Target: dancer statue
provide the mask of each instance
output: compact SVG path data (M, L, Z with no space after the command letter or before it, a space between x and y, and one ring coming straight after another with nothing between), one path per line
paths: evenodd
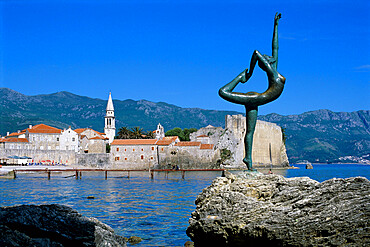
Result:
M281 13L276 13L274 21L274 27L272 45L272 56L264 55L255 50L251 58L249 72L247 68L237 76L234 80L222 87L219 91L219 95L224 99L233 103L244 105L246 110L246 132L244 140L245 148L245 156L243 161L247 166L248 170L255 170L252 166L252 152L253 136L256 124L258 111L258 106L266 104L277 99L282 93L286 79L277 71L278 55L278 22L281 17ZM259 67L266 72L268 79L268 88L264 93L250 92L244 93L232 92L239 82L244 83L248 81L252 75L257 61Z

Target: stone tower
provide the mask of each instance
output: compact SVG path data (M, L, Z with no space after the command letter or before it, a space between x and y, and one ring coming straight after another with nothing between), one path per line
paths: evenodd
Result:
M113 103L111 95L111 93L109 93L109 97L106 109L105 124L104 133L105 133L107 138L109 138L109 144L113 142L116 132L115 124L115 120Z
M155 138L157 139L161 139L165 137L164 127L159 123L157 126L157 128L155 132Z

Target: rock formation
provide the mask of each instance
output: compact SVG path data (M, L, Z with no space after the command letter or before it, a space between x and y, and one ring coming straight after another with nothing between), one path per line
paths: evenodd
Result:
M55 205L26 205L10 207L4 207L0 208L0 246L20 246L24 247L31 246L53 247L68 246L95 246L99 247L108 246L112 247L117 246L126 246L126 242L124 238L115 234L113 229L95 218L88 218L83 216L73 209L66 206L53 204Z
M193 240L196 246L348 246L370 246L370 182L366 178L358 177L343 179L334 178L320 183L307 177L295 178L287 178L277 175L263 175L259 173L241 173L234 175L229 173L224 177L218 178L196 198L197 209L192 214L187 231L188 236Z

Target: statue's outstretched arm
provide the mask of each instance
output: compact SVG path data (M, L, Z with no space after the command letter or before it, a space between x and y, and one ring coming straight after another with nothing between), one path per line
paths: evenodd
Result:
M252 75L256 64L258 60L258 56L260 56L260 53L256 50L255 50L252 55L250 63L250 65L248 73L245 74L245 78L246 80L242 83L245 83Z
M277 69L278 57L278 51L279 47L278 40L278 27L279 19L281 18L281 14L276 12L274 22L274 27L272 43L272 55L275 59L276 61L273 66Z

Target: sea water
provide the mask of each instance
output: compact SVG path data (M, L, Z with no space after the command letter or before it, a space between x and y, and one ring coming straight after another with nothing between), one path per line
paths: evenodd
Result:
M126 173L110 173L106 181L103 172L87 172L82 174L82 179L77 180L73 177L69 177L64 173L52 173L50 181L45 174L19 174L16 180L0 179L0 206L10 206L22 204L50 204L55 203L67 205L75 209L85 216L94 217L111 226L117 234L127 237L136 236L143 238L141 243L135 246L183 246L186 241L190 240L185 233L191 213L195 208L194 202L197 196L203 189L211 184L213 179L221 175L221 172L186 172L184 180L181 176L181 172L170 172L167 177L165 172L154 174L154 179L150 179L150 174L146 172L130 173L129 179ZM341 178L360 176L370 179L370 166L353 164L352 165L313 165L314 169L306 170L304 165L293 165L301 169L289 169L284 172L285 177L307 176L320 182L334 177ZM86 199L91 195L95 199Z

